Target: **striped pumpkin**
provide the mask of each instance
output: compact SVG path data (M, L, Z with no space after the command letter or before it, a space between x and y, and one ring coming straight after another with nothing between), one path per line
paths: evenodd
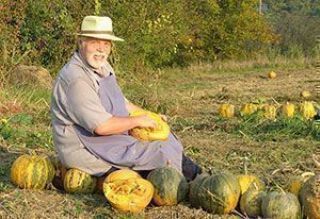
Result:
M22 155L15 160L11 168L11 182L21 188L28 189L44 189L52 180L55 174L55 170L53 165L50 160L47 156L29 155Z
M93 193L95 189L97 181L97 179L89 174L83 171L76 169L69 169L66 173L64 179L64 188L66 192L71 193Z

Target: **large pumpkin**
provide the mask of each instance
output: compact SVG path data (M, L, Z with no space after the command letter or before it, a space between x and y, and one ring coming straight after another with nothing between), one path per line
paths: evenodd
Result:
M234 116L235 112L235 106L231 104L223 103L225 104L221 104L221 106L219 108L219 112L220 116L224 117L225 118L230 118Z
M246 116L250 115L254 113L258 110L258 105L256 104L251 103L247 103L243 105L240 111L240 113L242 116Z
M304 213L308 218L313 219L319 219L320 217L320 174L317 174L306 181L304 185L302 187L299 194L299 198L303 207L304 211Z
M240 201L240 206L241 212L249 216L250 217L256 217L261 216L262 212L261 211L261 207L262 199L266 196L266 192L256 187L252 186L241 196Z
M144 141L163 140L167 140L170 133L170 128L168 124L164 121L162 119L158 114L149 111L139 110L138 110L131 113L130 116L137 116L146 115L151 118L157 122L157 126L155 129L145 128L137 128L139 127L130 130L130 135L140 140Z
M196 178L195 181L191 183L190 192L190 202L192 206L197 207L201 207L209 212L220 214L225 214L229 213L234 210L237 205L240 195L240 186L236 177L230 174L226 173L217 173L207 176L203 175ZM195 189L195 191L192 190Z
M247 191L250 186L253 186L260 190L264 189L265 187L265 185L263 181L256 176L255 175L243 174L242 174L237 176L241 191L241 194L243 194Z
M184 176L175 169L171 167L162 167L152 171L148 174L147 178L153 185L155 189L153 200L154 203L159 206L163 206L165 205L170 206L175 205L180 202L186 199L188 192L189 186Z
M303 117L307 119L309 119L313 118L316 114L316 110L313 104L311 103L313 102L308 101L304 101L304 102L300 104L300 111Z
M76 169L69 169L66 173L64 179L64 188L66 192L71 193L93 193L96 187L97 179L89 174L83 171Z
M140 177L131 178L116 180L109 182L105 181L103 184L103 191L105 196L111 205L116 209L121 212L139 213L144 210L146 206L150 203L154 193L154 188L152 184L148 181Z
M55 170L53 165L50 160L47 156L27 155L22 155L15 160L11 168L11 182L21 188L30 189L44 189L52 180L55 174Z
M262 200L262 206L261 204L262 214L263 218L282 219L300 219L301 217L301 207L298 199L294 194L290 193L280 192L275 191L266 195Z

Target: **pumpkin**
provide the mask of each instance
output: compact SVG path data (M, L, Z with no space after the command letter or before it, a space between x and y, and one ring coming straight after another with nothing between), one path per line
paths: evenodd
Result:
M241 196L240 201L240 206L241 212L250 217L256 217L261 216L262 212L261 211L261 207L262 199L266 196L266 192L256 187L251 187Z
M276 78L277 74L273 71L270 71L268 74L268 78L271 79L272 79Z
M310 172L306 172L302 174L301 175L292 177L289 181L288 189L289 191L297 196L298 196L302 186L310 177L315 175L314 173Z
M300 93L301 97L302 97L306 99L307 99L311 97L311 93L309 91L305 90L304 90Z
M300 111L303 117L307 119L309 119L313 118L316 114L316 110L313 104L311 103L313 102L308 101L304 101L304 102L300 104Z
M111 205L116 209L121 212L125 213L129 212L132 213L141 213L150 202L153 196L154 192L154 188L152 184L148 181L140 177L135 177L137 178L132 178L116 180L109 182L105 181L103 184L103 192L105 196Z
M290 193L281 192L273 191L265 196L262 200L261 209L263 218L282 219L297 219L301 218L301 207L298 199L294 194Z
M264 189L265 187L265 186L264 182L257 177L258 176L246 174L240 174L242 175L238 175L237 178L240 186L241 194L243 194L247 191L249 187L253 186L260 190Z
M219 108L219 112L220 116L224 117L225 118L230 118L234 116L235 112L235 106L231 104L223 103L225 104L222 104Z
M246 116L250 115L254 113L258 110L258 105L256 104L251 103L247 103L243 105L240 111L240 113L242 116Z
M168 124L164 121L162 119L158 114L149 111L139 110L138 110L131 113L130 116L137 116L146 115L156 121L157 125L158 126L154 129L148 128L141 128L137 127L130 130L130 135L140 140L145 141L161 140L164 141L168 139L170 132L170 128Z
M153 201L156 205L161 206L170 206L175 205L180 202L186 199L189 190L189 186L185 177L174 168L170 167L163 167L152 170L148 175L147 178L153 185L155 190L153 197Z
M237 205L240 195L240 186L236 177L230 174L226 173L216 173L208 176L204 175L195 180L195 181L191 187L191 192L195 187L196 191L190 193L190 198L191 204L195 207L201 207L205 210L212 213L217 214L227 214L234 210Z
M128 169L120 169L122 170L117 170L111 173L106 177L105 181L108 183L108 182L112 182L116 180L123 180L133 178L141 178L141 176L135 171Z
M294 116L295 110L295 105L288 102L287 103L282 105L281 110L283 116L285 117L292 118Z
M263 114L265 118L269 119L274 120L276 116L276 107L274 105L268 104L264 104L262 110L263 108Z
M304 210L304 214L308 217L306 218L315 219L319 219L320 217L320 174L317 174L306 181L304 185L302 187L299 194L299 198Z
M89 174L83 171L76 169L70 169L66 172L64 180L64 188L66 192L71 193L93 193L96 187L97 179Z
M21 188L28 189L44 189L52 180L55 174L55 170L53 164L47 156L29 155L22 155L15 160L11 168L11 182Z

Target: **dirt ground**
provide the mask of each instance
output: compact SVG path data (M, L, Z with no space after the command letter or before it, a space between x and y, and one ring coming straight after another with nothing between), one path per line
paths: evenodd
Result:
M320 148L319 141L311 137L292 139L280 136L275 136L262 141L246 134L231 134L221 129L216 127L217 111L219 104L228 102L235 105L237 112L243 103L255 101L272 103L278 106L288 101L297 104L303 100L300 94L303 90L308 90L312 94L309 100L320 104L320 70L313 68L307 69L276 69L277 76L274 80L267 77L268 70L260 70L236 72L210 73L210 71L198 71L176 72L176 77L163 75L167 80L164 96L169 99L174 92L174 101L168 111L169 123L173 125L173 130L180 138L185 148L186 153L202 166L206 171L219 170L223 171L227 170L235 174L243 173L245 164L249 172L263 178L271 190L276 186L285 188L290 176L307 171L319 171L311 159L312 154L318 153ZM32 191L16 189L10 182L9 177L10 165L20 152L3 141L0 148L0 218L137 218L164 219L185 219L233 218L229 216L220 216L210 214L200 209L193 208L186 202L170 207L160 207L150 206L140 215L122 215L113 211L103 196L98 194L88 195L70 195L53 189L41 191ZM228 122L224 122L227 130ZM237 218L236 213L232 217Z

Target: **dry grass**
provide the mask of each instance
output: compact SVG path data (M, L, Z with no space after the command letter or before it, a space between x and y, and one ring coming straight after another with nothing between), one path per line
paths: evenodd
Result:
M149 109L166 113L169 117L169 121L174 131L181 138L187 154L197 161L207 170L227 170L235 174L244 172L245 160L248 171L265 179L270 190L280 187L286 189L288 178L293 175L308 171L316 171L317 167L312 159L312 155L316 153L320 143L311 135L305 134L295 135L294 139L291 135L291 131L279 133L261 129L259 138L243 130L250 131L254 123L242 125L243 131L236 128L244 121L238 118L227 120L221 120L217 114L217 106L224 102L234 103L239 109L242 103L253 101L277 102L282 103L288 100L294 103L302 101L299 93L303 90L309 90L312 94L311 100L319 103L320 95L314 90L319 81L319 72L312 68L301 69L284 67L275 69L279 77L271 80L266 77L270 68L248 69L233 67L218 71L213 67L193 67L189 69L176 69L156 72L150 79L144 79L144 88L137 81L127 82L121 79L121 83L125 88L125 93L131 98L135 97L137 103L142 103ZM49 95L43 94L34 90L29 92L23 91L24 95L13 89L8 89L0 95L2 114L1 118L16 118L10 125L26 135L14 135L10 138L0 140L0 218L143 218L157 219L164 218L221 218L218 216L209 214L199 209L191 208L187 202L171 207L148 207L145 212L140 215L123 215L113 211L103 196L99 194L87 195L69 195L53 189L41 191L30 191L17 189L10 183L9 176L10 165L19 154L32 150L36 150L50 154L54 154L50 133L48 109ZM23 141L47 143L47 147L42 146L22 145ZM42 136L32 139L32 133L41 133Z

